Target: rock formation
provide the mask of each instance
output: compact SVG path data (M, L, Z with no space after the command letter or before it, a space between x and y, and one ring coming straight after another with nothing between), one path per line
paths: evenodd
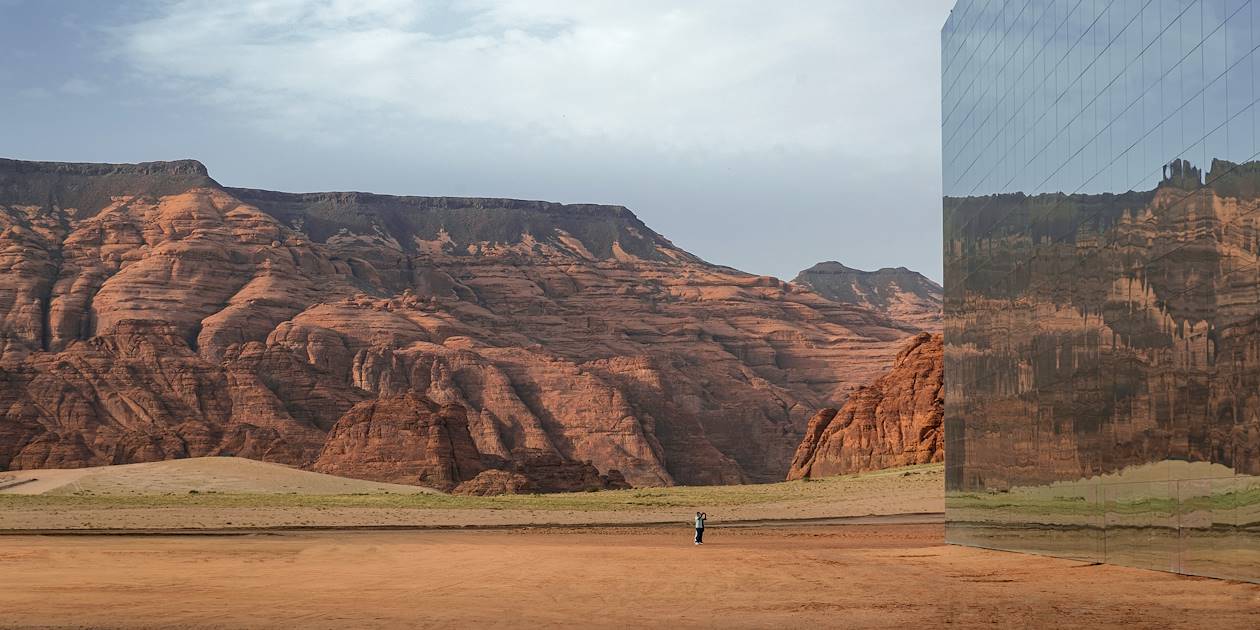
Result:
M450 491L461 482L470 480L483 471L481 456L469 433L465 408L458 405L441 406L412 392L401 395L360 402L345 413L331 429L313 468L316 472L394 483L422 485Z
M616 470L633 486L754 482L781 479L813 409L841 403L853 388L890 364L899 342L915 329L864 307L835 303L799 287L705 263L652 231L625 208L494 199L395 197L357 193L290 194L222 187L193 161L128 165L63 164L0 160L0 469L111 464L206 455L237 455L360 477L402 479L448 487L478 478L455 407L462 408L479 461L504 488L522 480L538 488L618 485Z
M809 422L805 436L793 459L787 478L792 480L944 461L943 412L943 336L924 333L912 339L898 355L892 368L869 386L857 390L840 409L826 408L817 412Z
M793 283L812 289L830 300L871 309L904 324L929 332L940 332L942 327L943 290L941 286L919 273L903 267L881 269L871 272L853 269L834 261L819 263L799 273Z
M473 495L568 492L631 488L619 471L612 469L602 475L592 462L577 462L564 459L553 452L537 449L523 449L512 454L510 470L502 466L488 470L454 489L454 493Z
M507 494L524 494L537 492L536 487L527 477L519 473L498 469L487 469L472 479L462 483L453 490L453 494L480 496Z

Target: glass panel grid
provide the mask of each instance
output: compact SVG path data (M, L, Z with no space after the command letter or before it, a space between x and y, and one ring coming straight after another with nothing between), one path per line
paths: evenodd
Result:
M1251 0L1011 0L962 0L942 31L942 154L945 197L947 529L950 542L1260 581L1260 482L1260 339L1260 40L1260 12Z

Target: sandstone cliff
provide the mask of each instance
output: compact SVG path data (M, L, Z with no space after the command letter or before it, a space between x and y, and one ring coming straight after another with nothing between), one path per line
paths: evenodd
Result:
M819 410L809 422L804 439L795 454L787 478L792 480L943 461L944 456L943 417L943 345L941 336L924 333L912 339L898 355L892 368L868 387L860 388L839 410L831 408Z
M942 328L943 290L941 286L919 273L905 268L885 268L870 272L850 268L838 262L829 261L819 263L799 273L793 283L810 288L833 301L861 306L886 315L899 322L930 332L940 332Z
M354 406L333 425L313 468L317 472L394 483L422 485L450 491L461 482L472 479L484 470L479 453L469 433L465 408L457 405L440 406L413 393L365 401Z
M407 478L448 488L474 472L430 449L440 435L461 435L460 421L445 412L392 416L380 410L410 396L465 413L467 432L485 468L538 477L529 484L566 485L546 476L568 469L576 479L624 479L635 486L769 481L782 478L812 410L842 402L853 388L887 366L912 327L863 307L832 302L792 285L704 263L651 230L625 208L493 199L394 197L357 193L290 194L222 187L195 161L114 166L0 161L0 469L123 463L206 455L238 455L304 467L320 465L350 476ZM413 445L422 452L390 452L401 444ZM539 466L550 457L563 466Z

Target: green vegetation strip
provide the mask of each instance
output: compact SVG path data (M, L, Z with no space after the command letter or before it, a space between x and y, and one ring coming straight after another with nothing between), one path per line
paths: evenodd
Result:
M1194 512L1231 510L1240 507L1260 506L1260 485L1241 491L1230 491L1218 494L1195 496L1180 500L1169 497L1144 497L1109 501L1105 504L1076 496L1054 497L1050 498L1022 496L1015 493L973 494L949 494L946 499L948 509L1013 510L1021 513L1051 515L1098 515L1105 511L1122 515L1155 514L1170 516L1176 514L1189 514Z

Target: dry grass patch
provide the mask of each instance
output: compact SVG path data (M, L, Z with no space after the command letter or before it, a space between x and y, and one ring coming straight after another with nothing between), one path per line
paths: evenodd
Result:
M242 493L192 490L184 492L99 491L90 489L60 491L56 493L29 495L0 494L0 509L63 508L154 508L177 507L252 508L366 508L615 511L654 510L700 506L710 509L783 503L843 501L935 485L943 485L943 468L939 463L813 480L753 485L650 488L580 493L515 495L474 497L440 494L404 494L387 491L345 494L265 493Z

